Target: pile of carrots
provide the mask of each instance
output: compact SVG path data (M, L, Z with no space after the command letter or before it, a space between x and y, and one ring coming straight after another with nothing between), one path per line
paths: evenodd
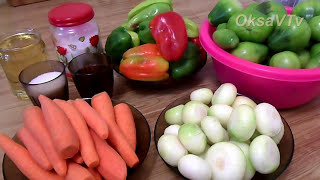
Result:
M107 180L125 180L127 176L127 166L131 168L138 164L139 160L135 152L136 146L136 130L133 115L128 105L123 103L113 106L110 97L106 92L102 92L93 97L90 105L82 99L71 100L67 101L56 99L52 100L42 95L38 96L42 107L33 106L26 109L23 114L24 126L20 128L17 134L18 138L22 141L25 147L15 142L6 135L0 134L0 146L19 169L28 179L33 180L100 180L103 178Z

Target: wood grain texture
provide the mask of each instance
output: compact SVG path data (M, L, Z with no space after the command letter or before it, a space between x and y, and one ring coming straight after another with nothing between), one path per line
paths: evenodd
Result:
M301 107L288 110L280 111L289 124L293 132L295 140L295 150L294 157L288 169L283 173L279 179L320 179L320 145L318 129L320 128L320 97ZM212 67L211 58L209 58L207 63L203 70L188 81L173 88L166 89L140 88L132 85L118 74L114 72L115 76L114 98L130 103L142 112L147 119L153 134L155 123L162 110L173 100L189 93L193 90L203 87L207 87L213 89L217 88L219 85ZM1 31L8 31L25 27L32 27L37 29L41 32L50 59L56 59L49 33L49 24L47 20L47 14L50 9L65 2L69 2L72 0L52 0L14 8L6 4L0 5L0 23ZM103 44L106 38L111 31L125 20L130 9L142 0L87 0L85 1L94 7L95 15L100 27L100 33ZM13 136L18 128L22 125L22 110L32 103L28 101L21 101L11 94L5 75L1 67L0 70L0 132ZM135 179L168 180L180 179L163 163L156 151L152 136L152 141L148 155L142 167L145 170L143 174L138 174ZM216 4L217 0L174 0L174 10L182 15L195 21L200 25L214 5ZM70 98L73 99L79 96L73 83L69 80L70 94ZM251 0L243 0L242 2L246 3L251 2ZM0 155L2 161L3 153L1 150Z

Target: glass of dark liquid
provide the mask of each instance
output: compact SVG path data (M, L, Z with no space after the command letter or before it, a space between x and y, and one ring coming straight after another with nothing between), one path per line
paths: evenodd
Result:
M114 81L113 70L109 61L104 54L100 53L86 53L78 56L72 59L69 64L68 68L72 76L74 82L79 93L82 98L90 98L96 94L105 91L112 97L113 91L113 87Z
M69 98L68 83L64 64L58 61L48 60L49 61L44 61L32 64L21 71L19 75L19 81L23 86L29 98L34 105L40 106L40 102L38 100L39 95L44 95L52 99L56 99L54 98L68 100Z

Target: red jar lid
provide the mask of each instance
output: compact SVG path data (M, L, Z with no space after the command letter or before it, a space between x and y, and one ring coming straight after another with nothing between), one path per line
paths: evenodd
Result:
M94 17L94 13L93 8L89 5L85 3L79 2L73 2L75 3L70 3L64 4L53 9L48 13L49 22L53 25L59 27L67 27L76 26L85 23L89 21Z

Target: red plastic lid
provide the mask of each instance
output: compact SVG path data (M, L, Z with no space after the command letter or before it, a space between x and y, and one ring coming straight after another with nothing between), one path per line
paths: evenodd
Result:
M73 2L75 3L70 3L64 4L53 9L48 13L49 22L53 25L59 27L67 27L76 26L87 22L91 20L94 16L94 12L92 6L89 5L85 3L79 2Z

